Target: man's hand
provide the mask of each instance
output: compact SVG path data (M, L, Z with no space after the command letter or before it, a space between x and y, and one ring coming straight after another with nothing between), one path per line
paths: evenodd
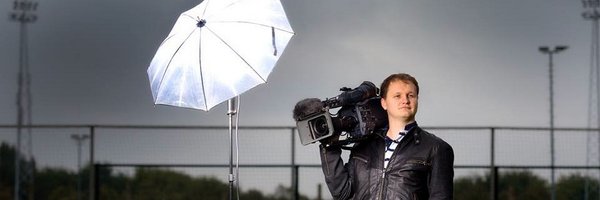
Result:
M322 144L320 145L322 145L326 147L333 144L338 142L339 141L340 133L336 132L330 136L326 138L324 138L318 141Z

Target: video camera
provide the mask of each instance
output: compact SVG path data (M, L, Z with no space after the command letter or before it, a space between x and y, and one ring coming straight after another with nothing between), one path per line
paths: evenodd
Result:
M379 89L371 82L365 81L360 85L353 89L345 87L341 88L342 93L335 97L327 99L323 101L317 98L309 98L299 101L296 105L293 112L293 116L295 120L302 145L306 145L332 137L347 136L345 140L326 140L333 141L338 145L346 145L363 139L373 133L376 129L381 128L387 123L387 113L381 106L379 95L378 97ZM336 114L330 114L330 109L341 107Z

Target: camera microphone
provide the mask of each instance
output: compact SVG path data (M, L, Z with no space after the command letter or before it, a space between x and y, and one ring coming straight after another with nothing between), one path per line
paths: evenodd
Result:
M352 105L370 98L378 96L379 89L372 82L368 81L364 81L361 85L351 90L347 88L342 88L343 93L331 99L328 99L324 102L328 105L333 108L342 106L347 105Z
M293 116L294 120L299 121L303 120L314 115L319 114L325 112L324 107L325 107L321 100L317 98L309 98L299 101L295 106L293 112Z

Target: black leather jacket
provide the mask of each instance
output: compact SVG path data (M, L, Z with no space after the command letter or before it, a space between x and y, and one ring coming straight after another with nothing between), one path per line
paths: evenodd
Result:
M351 152L348 163L344 164L340 156L342 151L339 146L320 146L321 160L326 182L334 199L362 199L389 200L443 200L453 199L453 167L454 155L452 147L447 143L434 135L427 132L416 126L401 140L392 156L387 168L383 169L385 142L381 132L366 140L355 144Z

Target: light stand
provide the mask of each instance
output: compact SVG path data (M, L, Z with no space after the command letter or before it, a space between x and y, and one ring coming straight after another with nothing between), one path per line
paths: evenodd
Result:
M599 25L600 13L598 10L600 7L600 0L582 0L583 6L585 10L582 14L582 17L586 20L590 20L592 24L591 51L589 88L588 103L589 108L588 111L588 128L592 128L592 115L594 83L595 82L596 98L600 97L600 81L598 81L600 76L599 66L600 54L599 50L600 44L599 35ZM586 163L589 167L591 159L595 160L599 157L593 157L593 153L589 153L594 151L592 148L600 148L600 136L597 136L595 141L591 139L591 130L588 134ZM600 127L600 104L600 100L596 99L596 106L597 122L596 124L599 129ZM588 179L585 180L585 199L588 199L590 195L590 184ZM586 170L586 176L590 171ZM599 149L594 150L600 153ZM600 186L598 186L598 191L600 191ZM597 133L593 135L599 135Z
M27 161L31 156L31 127L27 128L27 144L26 148L22 148L22 130L25 124L30 126L32 121L31 106L30 81L30 76L28 62L28 49L27 24L35 22L38 16L34 13L37 9L39 3L26 0L14 0L13 5L13 12L9 13L10 20L18 22L20 25L19 52L18 92L17 93L17 134L16 132L17 141L15 155L15 167L14 200L34 198L30 187L25 191L20 187L29 185L31 187L33 180L33 168L26 162L21 163L22 160ZM27 150L27 156L23 156L23 149ZM21 168L26 168L23 172ZM22 163L26 166L21 166Z
M229 120L229 132L230 142L229 153L230 151L229 158L229 173L228 177L229 185L229 189L228 200L232 200L235 192L235 188L238 188L238 180L237 173L239 166L237 166L238 162L236 159L236 174L234 175L233 165L234 151L234 143L236 147L238 144L237 138L238 134L237 135L238 125L237 114L239 106L238 101L240 96L236 96L228 100L228 109L227 113ZM234 132L235 134L235 143L234 140ZM236 157L237 159L238 155L236 152ZM234 184L235 181L235 186Z
M550 102L550 144L551 150L550 148L551 160L551 200L556 200L555 172L555 163L554 126L554 111L553 107L554 101L553 96L554 98L553 89L553 55L565 50L569 47L567 46L562 45L556 46L552 49L547 46L540 46L539 49L540 52L549 56L549 80Z
M78 176L77 181L77 198L78 200L82 200L81 191L81 148L84 140L89 139L89 135L83 134L72 134L71 137L77 144L78 149L77 160L77 172Z

